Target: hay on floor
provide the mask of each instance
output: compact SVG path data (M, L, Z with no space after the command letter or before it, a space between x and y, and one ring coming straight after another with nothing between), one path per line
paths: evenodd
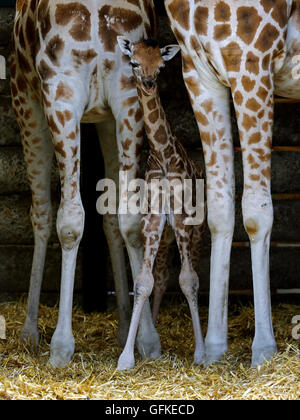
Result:
M271 361L256 369L250 367L251 347L254 330L253 308L248 306L239 308L229 317L229 355L221 362L208 367L197 366L193 364L194 345L190 315L186 304L162 310L157 326L161 339L163 354L158 361L142 361L137 355L136 366L132 371L120 372L116 371L118 357L121 351L116 342L117 330L117 313L94 314L86 315L79 308L73 312L73 327L76 343L76 352L70 364L64 369L54 369L47 364L49 356L49 345L57 320L57 309L41 306L39 324L41 339L40 347L36 355L19 344L19 335L25 316L26 307L24 303L0 305L0 314L6 318L7 340L0 340L0 399L151 399L189 399L193 400L210 399L300 399L300 342L292 338L292 318L296 315L300 315L300 307L295 305L279 305L274 307L273 312L275 331L279 352ZM207 321L207 308L200 311L204 334Z

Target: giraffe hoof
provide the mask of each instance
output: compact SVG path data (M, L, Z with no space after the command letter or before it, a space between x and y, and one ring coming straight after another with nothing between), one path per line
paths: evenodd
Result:
M117 369L120 371L133 369L135 364L134 355L128 355L128 354L123 352L119 357Z
M256 367L264 364L265 362L270 360L277 352L277 346L275 345L270 345L272 346L268 346L260 348L253 348L252 353L252 360L251 365L252 367Z
M52 367L62 368L66 366L70 361L74 353L75 347L75 342L73 336L67 340L64 336L54 333L51 341L50 354L50 358L49 362Z
M21 344L30 346L33 350L37 349L39 345L39 333L37 327L32 325L27 325L25 324L20 334L20 338Z
M221 361L228 350L227 345L228 344L220 345L209 345L206 343L205 347L206 349L205 354L205 358L204 362L205 366L208 366L213 363Z
M200 365L204 363L205 361L205 352L203 351L199 352L195 352L194 355L194 360L195 364Z

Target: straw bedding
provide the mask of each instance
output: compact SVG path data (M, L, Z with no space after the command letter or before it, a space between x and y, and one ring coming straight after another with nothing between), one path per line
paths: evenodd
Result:
M41 336L40 348L36 354L19 344L18 336L25 317L25 303L19 303L0 305L0 314L6 317L7 325L7 340L0 340L0 399L166 399L170 400L181 399L300 399L300 342L292 338L292 318L296 315L300 315L300 306L292 305L276 305L273 309L274 325L279 352L272 361L257 369L250 368L251 342L254 332L253 307L248 306L237 307L229 316L229 355L221 362L205 368L194 365L192 361L194 348L191 319L185 303L161 311L158 323L158 329L161 339L163 354L158 361L142 361L137 355L136 366L132 371L120 372L116 371L117 362L121 349L116 345L117 325L117 312L86 315L79 309L74 310L73 329L76 341L76 352L70 364L64 369L54 369L47 364L49 353L49 345L57 320L57 308L41 306L39 324ZM200 311L203 326L207 324L207 307Z

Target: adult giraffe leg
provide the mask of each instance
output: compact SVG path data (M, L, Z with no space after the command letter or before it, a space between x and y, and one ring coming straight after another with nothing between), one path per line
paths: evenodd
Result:
M244 187L242 206L244 225L249 236L251 247L252 267L254 294L255 322L255 335L252 347L252 365L256 366L271 358L277 350L273 332L270 289L269 261L270 239L273 222L273 207L271 195L271 152L273 125L273 108L274 104L272 72L264 78L264 84L256 90L261 93L255 97L255 92L251 93L251 98L244 104L240 103L238 95L233 88L233 95L243 153Z
M30 95L27 95L26 102L23 106L23 114L19 113L18 107L16 101L12 101L14 107L20 129L21 136L25 161L32 194L32 202L30 214L31 218L34 236L34 250L27 307L26 319L21 332L21 341L29 344L35 347L39 344L38 321L38 312L43 274L48 241L51 233L52 223L52 213L50 183L51 177L51 170L53 155L53 147L47 123L44 116L43 110L37 102L32 101Z
M57 367L64 367L70 360L74 352L75 344L72 329L72 313L74 281L77 255L84 228L84 211L81 199L79 183L80 169L80 122L84 104L85 94L67 83L70 81L61 79L49 87L44 88L44 109L51 134L59 170L61 185L61 200L57 215L57 233L61 244L62 252L61 281L58 323L51 341L50 352L50 364ZM56 92L56 100L52 100Z
M123 106L121 110L117 110L112 104L113 113L116 119L117 142L119 150L120 168L120 188L125 192L119 204L119 227L125 243L129 257L133 279L137 277L140 271L143 259L143 248L141 238L141 215L132 213L127 206L126 202L131 199L132 193L126 194L126 188L137 176L139 172L139 157L137 152L142 141L143 125L140 107L136 99L135 104L129 109ZM137 338L137 344L138 350L142 357L154 359L160 357L161 353L160 339L154 326L150 306L149 299L146 300L140 319L140 323Z
M215 80L202 77L196 70L192 62L183 53L183 75L199 128L202 142L205 160L207 184L207 200L208 224L211 234L212 247L211 252L210 287L209 312L208 328L205 343L207 364L221 359L228 349L227 338L228 324L228 295L230 264L230 259L235 218L234 206L235 206L234 162L229 100L229 90Z
M119 225L118 216L113 214L107 214L103 216L103 225L110 253L111 260L119 314L119 323L118 342L123 348L127 338L130 320L130 312L131 314L130 303L124 249L124 242L120 232ZM117 202L118 204L119 190L119 167L118 150L116 136L116 125L115 120L110 120L96 125L99 138L105 166L105 177L113 180L116 186Z

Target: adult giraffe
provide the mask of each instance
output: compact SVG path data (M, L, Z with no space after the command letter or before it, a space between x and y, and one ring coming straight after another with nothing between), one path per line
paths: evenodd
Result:
M291 98L300 98L300 80L292 77L294 64L292 57L300 53L300 1L290 0L182 0L165 0L166 9L174 33L182 49L184 79L199 127L205 156L207 183L208 222L212 237L210 303L208 330L205 343L207 363L219 359L227 350L227 308L230 256L234 226L234 207L235 191L233 149L230 117L229 98L232 93L243 154L244 180L244 190L242 204L244 225L251 242L251 248L255 311L255 335L252 348L252 365L257 365L270 358L277 350L273 332L269 284L269 251L270 237L273 221L273 210L270 188L271 148L272 140L274 93Z
M38 307L46 250L51 228L50 175L53 151L57 159L61 182L61 200L57 218L57 230L62 249L62 269L60 303L58 323L51 342L50 363L55 366L63 366L68 363L74 351L74 340L72 332L72 304L74 276L78 247L83 233L84 216L79 187L80 159L80 122L96 122L105 163L106 177L113 179L118 184L119 169L126 172L128 183L137 176L143 133L143 121L129 59L124 58L117 44L117 35L126 35L136 42L152 35L155 24L153 0L87 0L83 1L61 0L18 0L13 34L14 40L11 68L11 84L13 104L21 134L28 174L33 197L31 212L35 243L26 320L22 332L23 339L34 343L38 343ZM123 214L119 216L105 215L104 226L109 246L118 299L120 326L119 340L125 345L130 317L130 309L122 237L126 244L134 277L138 274L143 257L140 233L140 215ZM160 353L160 342L154 327L148 302L145 306L139 333L138 345L140 353L149 357L157 357Z

